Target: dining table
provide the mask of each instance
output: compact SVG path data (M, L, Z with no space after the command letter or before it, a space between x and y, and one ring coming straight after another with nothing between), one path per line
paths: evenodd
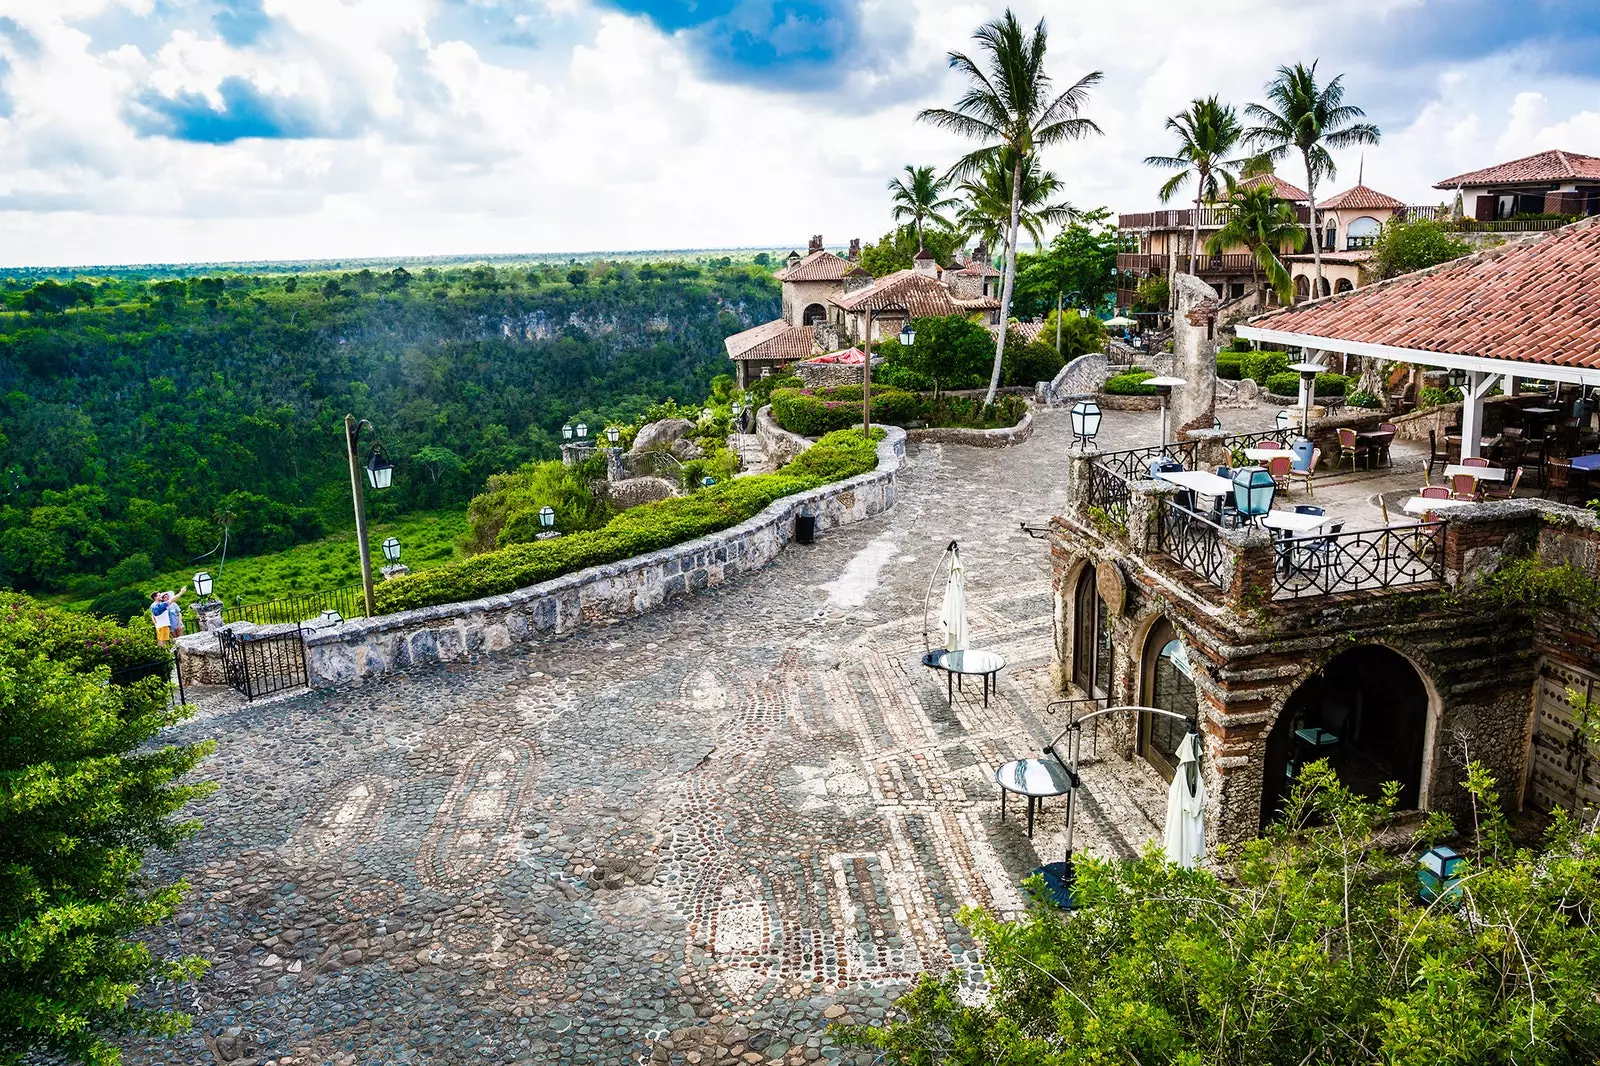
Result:
M1316 515L1284 510L1272 510L1259 517L1260 524L1266 528L1279 530L1293 534L1309 533L1322 527L1332 519L1328 514Z
M1444 467L1444 474L1446 478L1458 475L1466 475L1471 476L1481 481L1490 481L1501 482L1507 479L1508 471L1502 468L1469 466L1454 464Z
M1600 471L1600 454L1591 454L1571 458L1571 465L1574 470L1579 470L1591 473Z
M1412 496L1405 502L1402 509L1406 512L1412 514L1422 514L1432 511L1446 510L1457 507L1468 505L1476 501L1448 499L1428 498L1417 496Z
M1265 463L1271 459L1280 456L1288 456L1291 460L1295 457L1293 452L1286 448L1275 449L1263 448L1248 448L1243 450L1243 454L1253 462Z
M1218 498L1232 495L1234 486L1231 480L1203 471L1167 471L1156 473L1158 478L1208 497Z

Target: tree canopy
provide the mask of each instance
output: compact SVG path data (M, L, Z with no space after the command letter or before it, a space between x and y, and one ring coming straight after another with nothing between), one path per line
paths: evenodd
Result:
M1467 254L1472 250L1471 245L1455 236L1446 225L1429 219L1404 220L1396 218L1385 224L1374 247L1373 266L1379 278L1386 278L1440 264Z

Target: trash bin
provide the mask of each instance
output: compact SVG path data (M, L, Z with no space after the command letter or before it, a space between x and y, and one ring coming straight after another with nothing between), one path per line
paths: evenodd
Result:
M812 514L803 512L796 517L795 524L795 540L801 544L813 544L816 526L816 517Z

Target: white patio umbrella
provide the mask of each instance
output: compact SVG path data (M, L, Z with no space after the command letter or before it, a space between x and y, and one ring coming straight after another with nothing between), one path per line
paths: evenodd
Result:
M1188 732L1180 743L1176 753L1179 761L1170 787L1165 826L1165 851L1170 862L1193 869L1204 856L1204 814L1207 793L1198 766L1197 734Z
M967 627L965 607L964 572L959 551L951 554L953 555L938 622L945 636L945 649L952 652L965 650L967 646Z
M1128 317L1119 315L1112 318L1105 320L1104 325L1112 327L1117 327L1122 328L1134 326L1138 322Z

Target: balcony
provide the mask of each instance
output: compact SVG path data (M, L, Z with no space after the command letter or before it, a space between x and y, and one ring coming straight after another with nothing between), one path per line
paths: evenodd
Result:
M1227 224L1232 209L1225 207L1215 207L1161 210L1149 212L1118 214L1118 228L1125 230L1169 230L1190 231L1194 228L1195 214L1199 213L1199 225L1202 230L1219 228ZM1296 218L1303 224L1309 222L1309 208L1296 205Z

